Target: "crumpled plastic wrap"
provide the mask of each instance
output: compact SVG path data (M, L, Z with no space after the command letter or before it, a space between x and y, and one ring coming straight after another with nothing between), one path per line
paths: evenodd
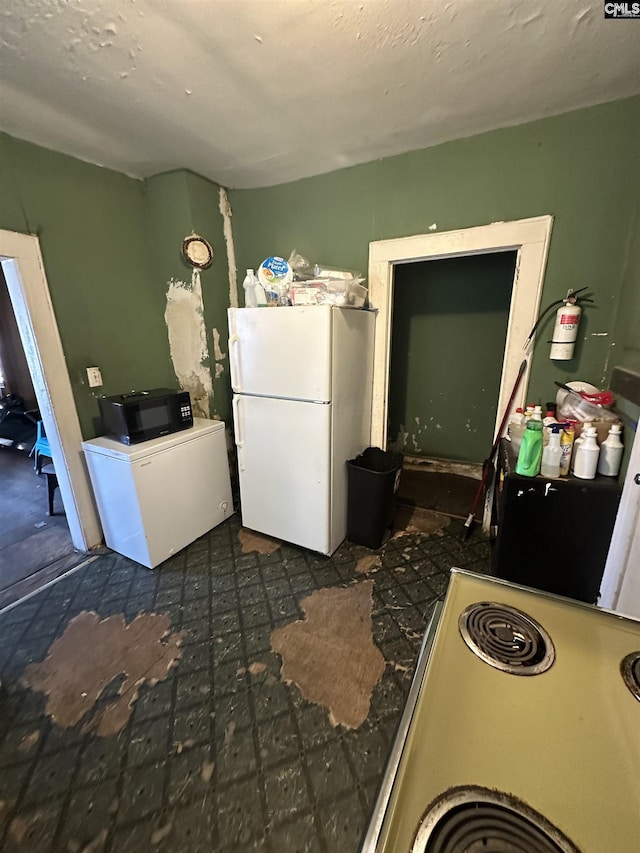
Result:
M291 304L298 305L329 304L357 308L364 307L367 295L366 280L361 274L355 271L313 263L294 249L288 260L294 275L294 280L291 285Z

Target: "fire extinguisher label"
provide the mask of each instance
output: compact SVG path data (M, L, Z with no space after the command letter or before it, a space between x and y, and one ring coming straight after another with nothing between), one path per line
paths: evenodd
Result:
M560 324L567 330L572 330L577 327L579 319L579 315L573 314L562 314L560 320Z

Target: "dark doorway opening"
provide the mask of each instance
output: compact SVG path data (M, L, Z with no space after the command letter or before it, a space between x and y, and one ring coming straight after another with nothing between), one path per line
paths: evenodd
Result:
M59 491L54 494L54 516L48 515L48 498L46 476L35 472L34 458L30 453L36 440L39 415L34 389L4 276L0 267L0 405L4 406L0 414L0 609L27 594L62 573L82 559L82 555L75 552ZM43 458L44 464L52 462L49 458Z
M466 515L476 487L481 463L486 458L493 442L509 315L517 258L516 250L424 261L395 266L389 397L388 445L405 453L406 467L401 493L409 503L462 516Z

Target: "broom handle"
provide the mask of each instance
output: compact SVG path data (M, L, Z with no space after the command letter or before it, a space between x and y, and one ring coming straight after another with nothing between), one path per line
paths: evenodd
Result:
M473 504L471 514L475 513L475 509L486 483L491 462L497 449L514 401L521 380L527 366L527 361L525 358L521 364L506 408L489 455L483 464L483 474Z
M524 359L521 364L506 408L492 447L490 455L486 462L490 462L494 455L497 448L511 411L512 405L516 395L523 375L527 366L527 359Z

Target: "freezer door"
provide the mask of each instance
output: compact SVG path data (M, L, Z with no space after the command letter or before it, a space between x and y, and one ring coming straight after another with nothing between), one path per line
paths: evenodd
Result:
M152 567L167 559L211 529L233 513L225 435L223 431L214 431L173 446L168 450L140 459L132 464L132 468Z
M243 525L248 528L325 554L330 552L330 439L331 405L258 397L235 396L233 401Z
M299 400L328 402L331 398L331 350L332 310L330 306L297 307L284 308L232 308L228 310L231 381L234 392L239 393Z

